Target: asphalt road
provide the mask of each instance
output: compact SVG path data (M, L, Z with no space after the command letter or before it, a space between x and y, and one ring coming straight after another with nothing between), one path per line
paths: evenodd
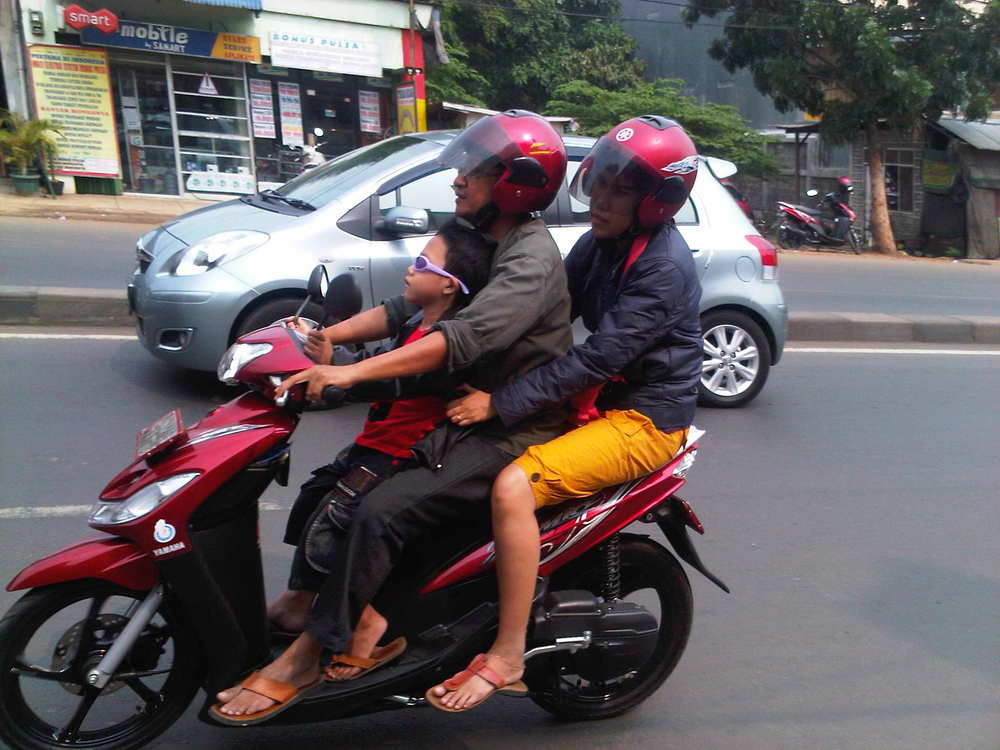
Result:
M980 349L966 354L810 353L791 349L759 398L743 411L700 410L696 422L709 431L685 492L708 530L696 543L708 566L732 587L727 596L691 570L696 619L687 651L670 680L640 708L623 717L599 723L558 723L531 703L497 699L471 713L453 716L424 709L295 728L224 730L198 724L192 711L149 748L211 750L426 748L670 748L674 750L941 750L995 750L1000 733L1000 662L996 626L1000 618L1000 548L995 541L1000 522L1000 466L996 459L1000 358ZM190 422L230 395L209 379L177 374L153 362L134 341L0 340L6 375L0 382L0 474L4 478L0 507L87 505L131 455L135 431L178 404ZM77 515L24 518L8 511L0 523L0 577L9 578L28 560L91 533ZM364 413L360 406L308 416L295 438L292 487L354 434ZM271 591L280 588L291 552L279 543L283 511L263 513L263 548ZM264 499L287 506L293 491L274 487ZM17 596L3 591L0 609L6 610Z
M937 260L887 259L867 254L860 257L839 253L807 253L782 251L779 265L781 285L791 312L848 312L901 314L978 315L1000 316L1000 264L986 266ZM106 222L62 221L55 219L0 217L0 277L4 285L57 286L124 289L133 268L135 240L150 227Z

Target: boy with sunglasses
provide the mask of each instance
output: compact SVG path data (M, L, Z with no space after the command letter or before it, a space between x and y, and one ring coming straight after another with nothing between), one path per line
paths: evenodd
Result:
M373 403L363 428L353 443L342 450L333 463L318 468L302 487L289 516L284 541L297 546L287 589L269 608L269 620L280 629L299 632L306 626L304 617L328 572L332 549L346 534L363 495L387 477L413 465L411 447L445 418L446 399L456 382L454 377L440 370L419 378L368 383L351 390L354 400L371 399ZM454 221L444 224L406 271L403 299L420 310L402 325L394 339L392 349L408 345L422 338L438 321L453 318L486 283L492 247L481 234ZM368 667L375 644L365 642L364 634L377 628L362 626L348 654L338 656L341 666L327 671L330 679L349 679ZM380 617L370 606L362 616L364 626L372 626ZM380 652L384 662L401 650L397 647ZM417 397L394 399L398 393L431 392Z

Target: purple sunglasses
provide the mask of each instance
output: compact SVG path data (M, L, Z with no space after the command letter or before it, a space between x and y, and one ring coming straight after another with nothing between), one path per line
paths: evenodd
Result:
M452 279L456 281L464 294L468 295L469 291L465 284L459 278L439 267L431 262L423 255L418 255L413 262L413 266L416 271L424 271L434 273L440 276Z

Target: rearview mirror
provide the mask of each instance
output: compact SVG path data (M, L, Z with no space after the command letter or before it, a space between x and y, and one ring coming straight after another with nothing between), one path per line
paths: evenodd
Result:
M330 280L323 303L325 316L324 324L328 325L332 319L346 319L356 314L362 310L363 304L362 292L353 275L349 273L343 273Z
M324 265L320 264L313 269L307 283L307 289L309 300L323 306L330 286L330 282L327 271Z
M427 210L405 206L397 206L389 209L382 220L377 223L376 228L383 232L391 235L413 234L424 234L428 232L429 224L429 218Z
M819 194L817 190L815 189L810 189L806 191L806 195L809 197L815 197Z

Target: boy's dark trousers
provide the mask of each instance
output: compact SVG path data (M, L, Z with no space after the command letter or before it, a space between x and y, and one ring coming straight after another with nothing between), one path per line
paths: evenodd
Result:
M336 653L346 651L351 634L365 606L371 603L398 561L405 547L442 529L467 529L470 536L488 532L490 520L490 494L494 479L513 458L492 444L476 436L471 435L450 447L435 471L421 466L396 473L368 492L358 507L345 543L336 545L330 563L331 574L324 580L313 608L308 633L323 645Z
M306 554L306 536L320 515L329 512L333 517L335 525L325 538L332 543L330 548L319 553L320 557L331 562L334 558L333 547L341 545L364 494L360 494L348 502L342 497L337 499L335 508L328 507L332 499L331 495L340 480L361 465L381 479L400 469L413 464L411 460L398 458L382 452L352 443L339 453L333 462L315 469L312 477L302 485L288 518L283 541L296 547L288 582L288 589L300 591L319 591L327 575L310 564ZM314 549L309 555L316 560L316 553Z

